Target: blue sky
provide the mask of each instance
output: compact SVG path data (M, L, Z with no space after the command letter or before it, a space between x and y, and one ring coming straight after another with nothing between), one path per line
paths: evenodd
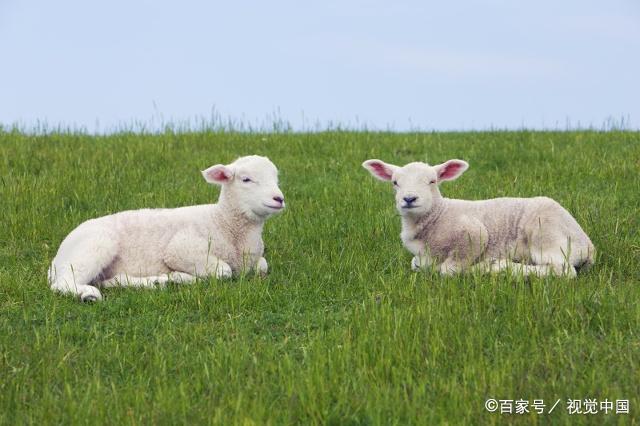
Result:
M560 128L582 126L600 127L608 120L625 118L627 127L640 129L640 2L636 0L438 1L326 1L310 3L294 1L170 1L132 0L88 1L0 0L0 123L33 127L38 121L86 128L90 131L108 131L134 122L157 126L164 122L183 123L215 114L256 125L267 123L277 115L299 129L330 123L372 128L457 130L497 128Z

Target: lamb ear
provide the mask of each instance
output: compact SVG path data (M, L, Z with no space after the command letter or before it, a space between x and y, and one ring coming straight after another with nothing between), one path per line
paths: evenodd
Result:
M227 183L231 180L233 176L233 172L231 168L222 164L218 164L210 167L202 171L202 175L207 182L211 184L217 184L219 185Z
M398 166L388 164L380 160L376 159L370 159L362 163L362 166L366 169L375 177L380 180L385 181L390 181L394 172L398 169Z
M457 179L463 172L467 170L469 166L468 163L462 160L452 159L444 163L433 167L436 169L438 181L449 181Z

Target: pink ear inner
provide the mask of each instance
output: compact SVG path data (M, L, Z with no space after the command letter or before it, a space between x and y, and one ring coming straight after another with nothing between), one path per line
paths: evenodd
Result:
M376 175L386 180L391 180L392 176L389 172L389 171L382 163L376 162L374 162L369 164L369 165Z
M449 161L444 164L441 168L438 174L438 178L444 180L452 179L456 177L464 171L465 167L464 163L459 162L455 161Z
M218 167L207 172L207 176L212 180L219 182L225 182L229 180L229 177L224 168Z

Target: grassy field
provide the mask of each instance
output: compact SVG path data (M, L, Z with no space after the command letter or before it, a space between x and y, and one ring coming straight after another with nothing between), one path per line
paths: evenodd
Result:
M574 132L394 133L334 132L311 134L168 133L157 135L120 134L102 137L68 134L34 136L0 131L0 424L75 424L273 424L294 423L364 424L561 423L624 424L640 422L640 220L640 132ZM215 202L218 191L203 181L199 169L251 153L267 155L277 164L289 209L267 223L264 237L270 269L268 278L242 277L229 281L204 281L191 286L170 286L165 290L109 289L103 303L85 304L51 293L45 281L46 269L63 237L83 220L121 210L148 207L168 207ZM442 185L445 197L476 199L501 196L550 195L574 214L599 250L595 267L574 281L561 278L522 280L504 275L447 278L409 271L411 257L399 240L400 222L394 208L391 188L374 180L360 165L364 159L377 158L400 164L418 159L435 163L457 157L469 161L471 167L459 180ZM503 415L485 410L485 399L544 399L547 411L558 399L562 400L551 414ZM568 415L566 399L629 400L630 414Z

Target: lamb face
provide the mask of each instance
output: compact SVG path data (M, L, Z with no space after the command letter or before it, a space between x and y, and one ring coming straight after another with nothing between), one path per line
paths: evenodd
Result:
M450 160L440 165L432 166L422 162L413 162L401 167L385 163L380 160L372 159L364 162L363 167L370 171L374 177L384 181L392 181L395 192L395 202L398 212L403 216L422 216L431 210L435 201L442 198L438 186L442 181L455 179L467 169L469 164L460 160Z
M228 165L215 165L210 167L202 172L206 181L213 184L217 184L222 186L220 201L230 203L236 208L243 212L247 217L258 220L265 220L270 216L280 212L285 208L284 196L278 185L278 171L276 167L268 158L259 156L242 157Z

